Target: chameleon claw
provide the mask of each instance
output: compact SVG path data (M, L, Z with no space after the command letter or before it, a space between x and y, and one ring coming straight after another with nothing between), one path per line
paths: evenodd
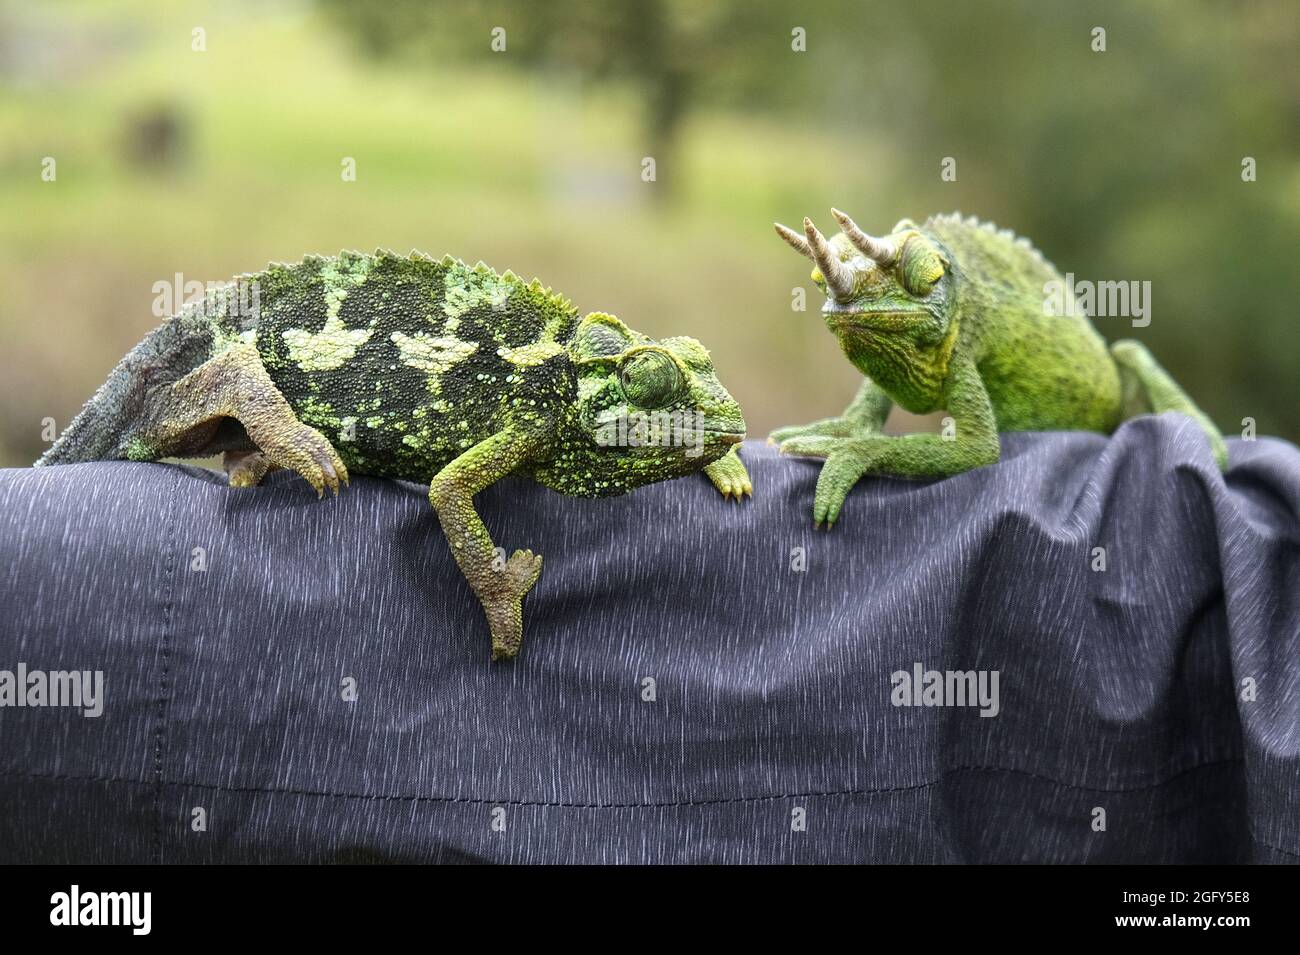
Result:
M318 431L298 422L285 433L272 435L274 442L263 449L263 455L275 466L288 468L297 472L316 490L318 499L323 499L327 488L333 495L338 496L340 482L346 484L348 479L346 466L332 446Z
M703 468L704 472L725 501L739 503L744 493L752 487L751 480L741 460L734 451Z

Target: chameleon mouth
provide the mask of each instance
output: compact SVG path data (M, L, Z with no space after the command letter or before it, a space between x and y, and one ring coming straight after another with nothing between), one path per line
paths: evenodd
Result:
M926 314L924 309L891 308L887 309L838 308L834 309L826 308L824 312L828 321L837 324L851 324L865 317L893 317L906 318Z
M739 444L745 439L746 435L745 423L741 421L738 428L731 422L723 420L710 421L706 420L703 424L702 432L707 439L729 445Z
M868 332L877 334L883 331L900 330L903 323L926 316L925 310L901 309L845 309L825 312L826 323L833 334L851 334ZM891 323L882 328L879 322L883 319Z

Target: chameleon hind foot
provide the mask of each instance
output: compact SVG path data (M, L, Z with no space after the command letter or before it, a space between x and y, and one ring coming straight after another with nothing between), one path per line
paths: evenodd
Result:
M287 422L274 430L259 446L268 465L267 470L277 467L290 469L298 473L316 490L318 497L323 497L326 488L337 496L341 482L345 486L349 480L347 469L334 447L320 432L294 418L292 425Z
M743 495L753 496L752 483L745 467L734 448L721 458L704 467L704 473L726 500L733 499L738 502L742 500Z
M349 476L345 466L332 445L316 430L298 422L295 426L283 429L283 435L261 452L225 453L223 464L231 487L256 487L270 471L286 468L296 471L317 491L318 497L322 497L326 488L337 496L340 483L347 485Z
M223 419L233 419L242 425L248 440L260 450L269 471L272 466L294 470L304 477L322 497L326 488L337 494L340 482L347 484L348 474L345 465L330 442L320 432L301 421L270 378L254 346L245 343L230 346L202 364L161 392L154 400L137 440L157 458L179 453L197 453L217 433ZM241 476L239 480L250 480L256 471Z
M279 469L265 455L257 451L250 452L225 452L223 460L223 467L227 474L229 485L233 487L256 487L269 472Z
M494 584L492 593L481 600L488 619L491 636L493 661L510 659L518 654L522 641L522 600L539 579L542 568L542 557L525 548L515 552L497 573L501 577Z
M1120 340L1111 344L1110 352L1120 371L1124 419L1146 413L1180 412L1192 418L1204 432L1209 442L1211 451L1221 471L1228 467L1228 454L1226 445L1218 429L1210 419L1156 361L1144 345L1134 340Z

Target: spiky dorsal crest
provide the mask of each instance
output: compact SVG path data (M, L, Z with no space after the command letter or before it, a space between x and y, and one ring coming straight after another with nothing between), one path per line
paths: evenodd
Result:
M1012 230L1000 228L992 222L979 220L976 216L964 216L956 211L952 213L932 216L927 219L923 228L927 228L933 225L949 228L953 227L986 233L999 239L1028 254L1038 261L1050 267L1048 260L1027 238L1019 236Z

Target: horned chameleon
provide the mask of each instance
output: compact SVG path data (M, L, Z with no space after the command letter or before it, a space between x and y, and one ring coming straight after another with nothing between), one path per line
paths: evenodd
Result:
M690 337L651 340L605 312L580 316L570 302L540 284L447 257L401 256L380 250L372 255L352 252L271 266L186 305L130 350L37 466L103 459L146 461L223 453L230 484L248 488L274 468L294 469L322 496L356 473L425 482L453 556L488 617L493 660L514 657L522 644L522 600L539 578L543 558L524 548L503 559L473 505L473 496L507 475L518 472L562 494L599 498L702 470L727 499L753 493L737 451L746 431L741 409L719 381L706 348Z
M866 474L940 478L998 461L1000 454L998 431L1085 430L1109 433L1133 415L1174 411L1188 415L1204 430L1217 465L1227 468L1227 449L1218 429L1137 340L1122 340L1107 346L1084 312L1073 308L1054 316L1045 307L1045 287L1063 277L1024 237L960 214L933 216L920 226L905 218L885 237L870 236L843 212L831 210L842 231L828 240L807 217L802 234L776 222L777 235L816 265L811 276L827 297L821 314L846 356L866 376L855 398L840 416L774 431L769 438L785 454L824 458L814 497L814 524L833 526L852 487ZM919 414L946 409L954 427L953 433L886 436L880 431L893 404Z

